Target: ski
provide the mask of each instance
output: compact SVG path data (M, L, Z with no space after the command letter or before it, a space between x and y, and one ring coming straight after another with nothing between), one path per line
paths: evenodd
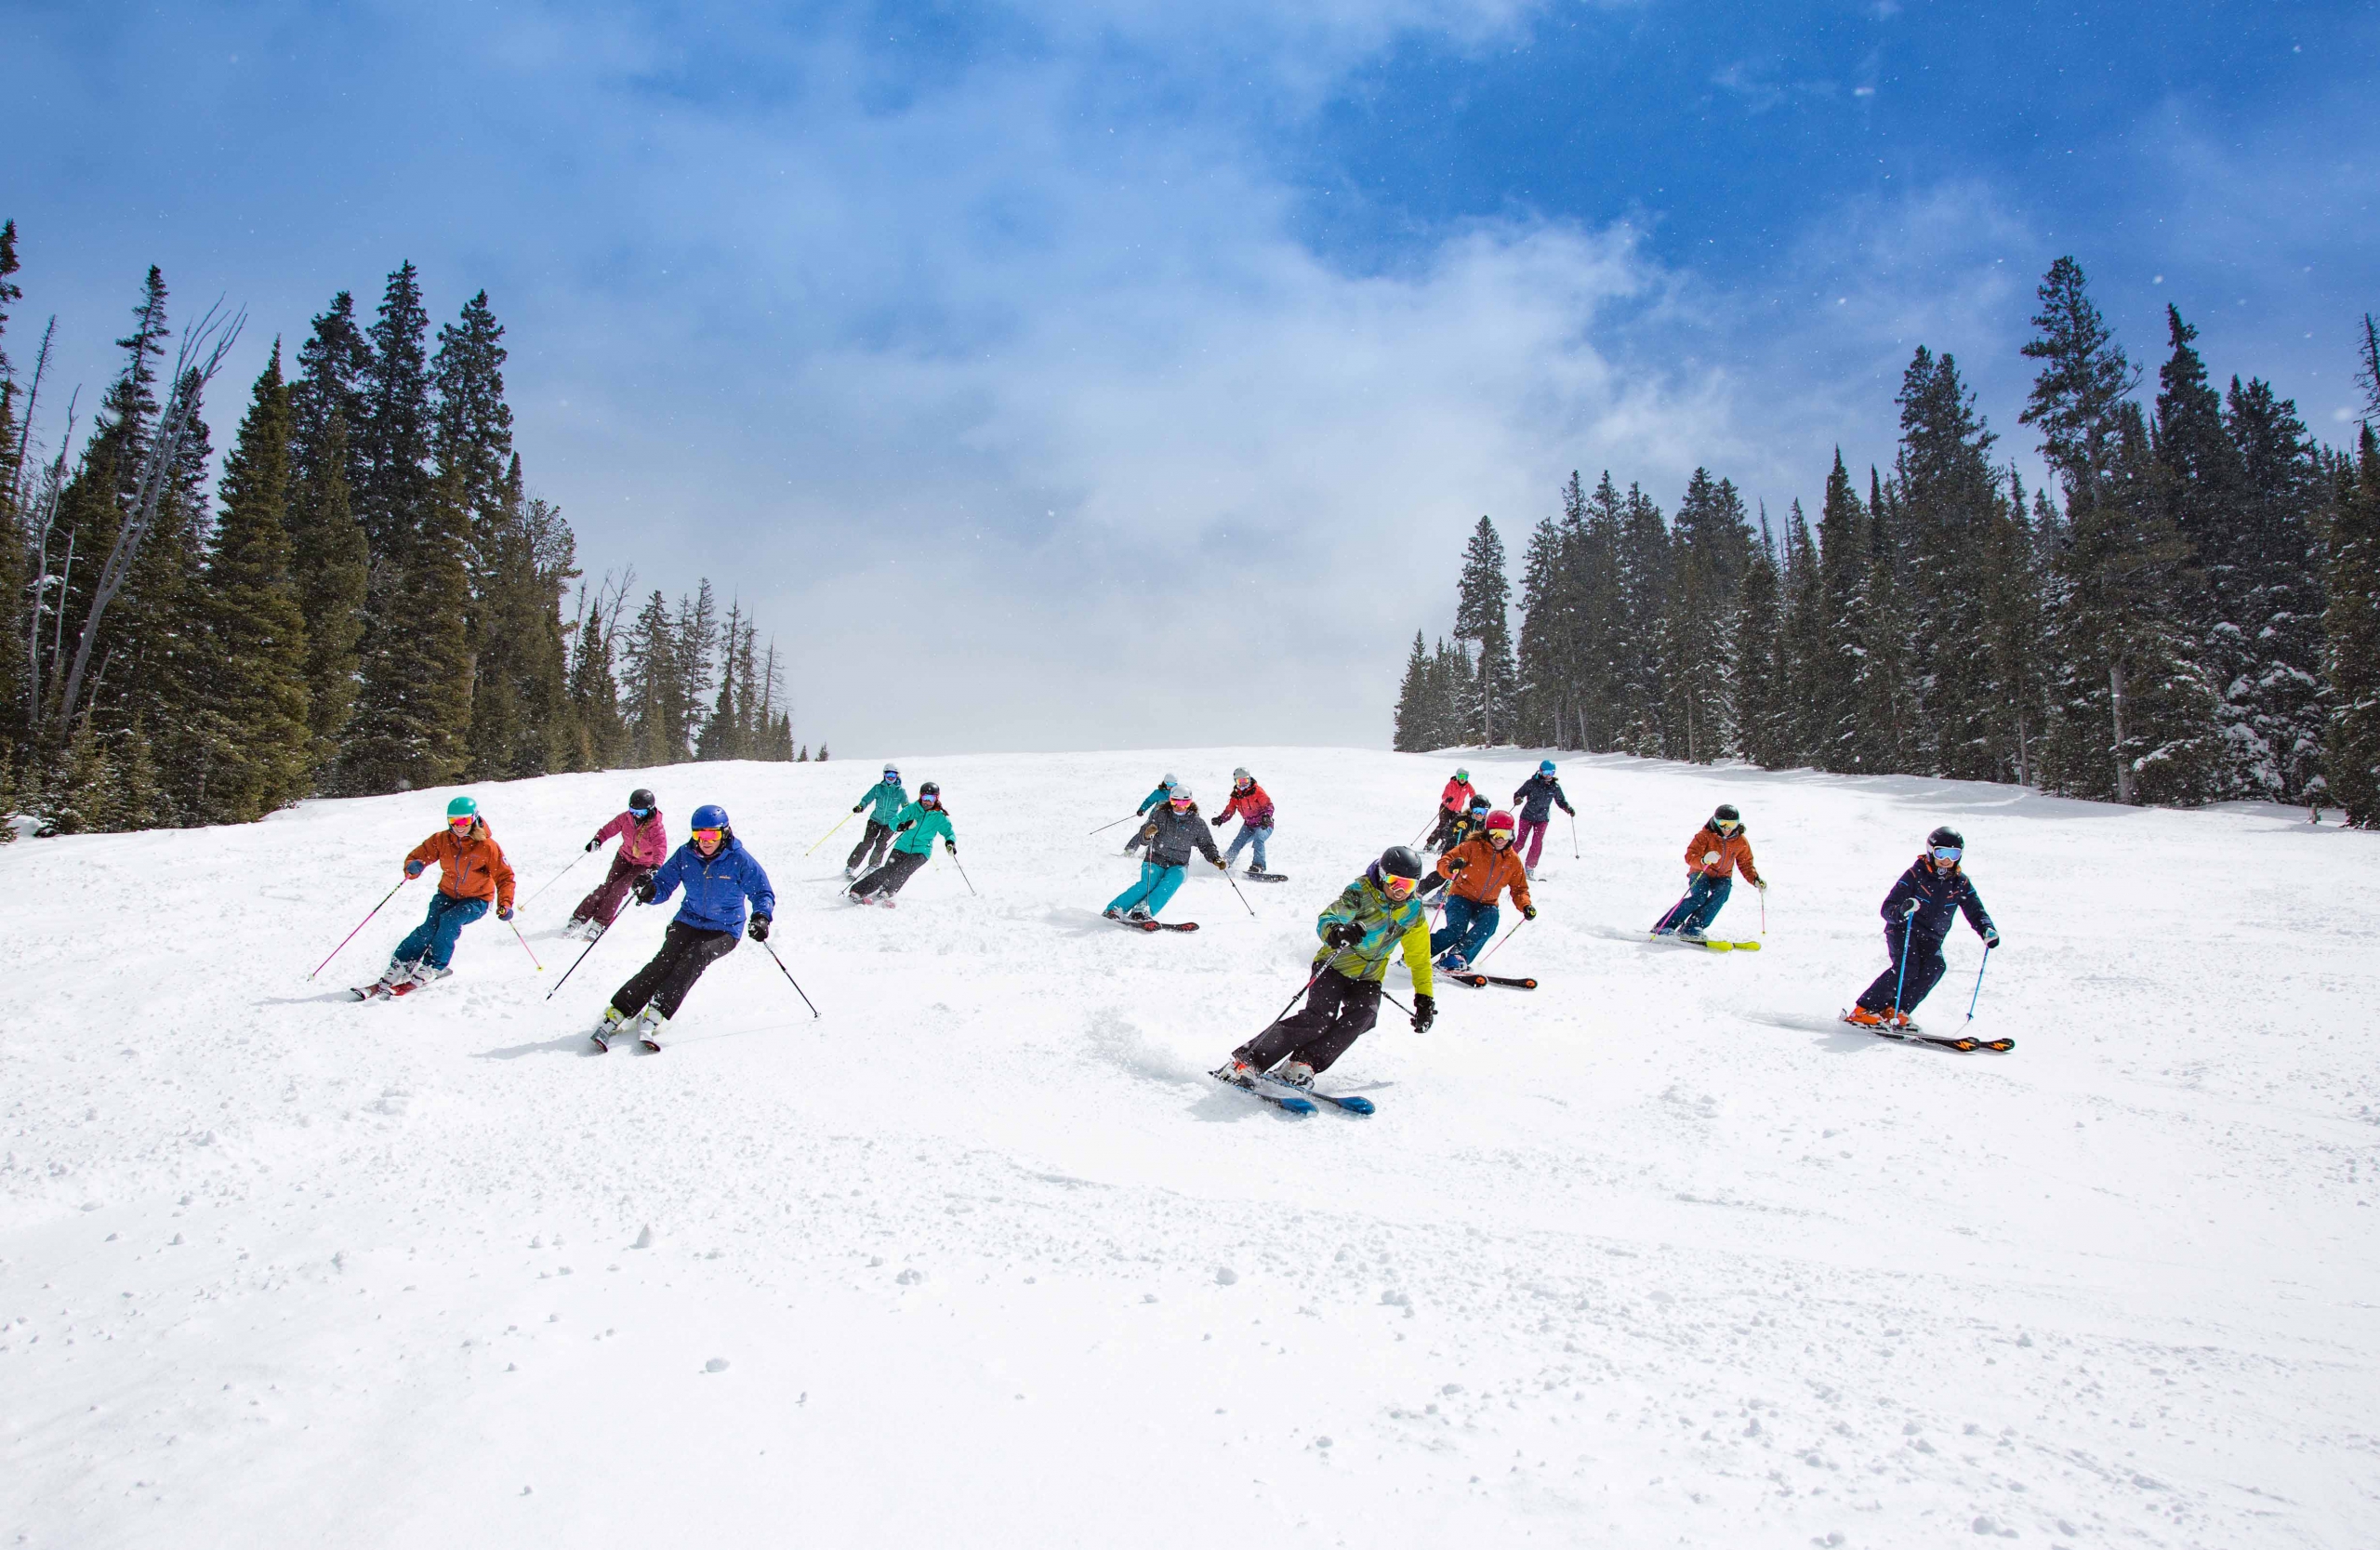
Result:
M1266 1091L1254 1084L1232 1080L1218 1070L1208 1074L1223 1086L1245 1093L1293 1114L1311 1115L1316 1111L1313 1103L1302 1093L1282 1084L1283 1092Z
M361 987L351 987L349 993L356 1001L366 1001L377 998L385 998L390 994L390 987L384 983L377 982L371 986Z
M1194 932L1199 929L1197 921L1174 922L1152 920L1139 921L1118 917L1112 917L1117 924L1146 933L1152 933L1161 930L1180 932Z
M1699 941L1685 938L1673 934L1649 934L1648 940L1658 943L1668 943L1716 952L1739 951L1760 951L1763 945L1759 940L1706 939Z
M1280 1090L1283 1093L1329 1104L1346 1112L1358 1115L1372 1115L1376 1106L1368 1099L1358 1096L1338 1096L1315 1089L1302 1088L1267 1073L1260 1073L1257 1080L1268 1087Z
M1532 977L1498 976L1466 971L1441 971L1448 977L1474 987L1484 987L1490 985L1532 990L1538 987L1538 981Z
M1289 881L1287 874L1262 872L1244 872L1238 874L1243 880L1265 882L1283 882Z
M1897 1028L1868 1026L1852 1022L1846 1012L1840 1019L1846 1025L1895 1041L1927 1044L1963 1053L1982 1051L1998 1053L2011 1053L2015 1047L2013 1039L1978 1040L1971 1036L1945 1036L1925 1034L1913 1022Z

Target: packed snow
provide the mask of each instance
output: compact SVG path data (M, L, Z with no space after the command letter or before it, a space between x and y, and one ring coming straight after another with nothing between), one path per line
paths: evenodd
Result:
M1303 984L1316 911L1382 846L1412 839L1458 757L1313 749L905 758L904 774L943 784L972 887L939 854L888 913L840 902L840 863L859 821L806 853L876 776L873 762L698 765L471 788L520 873L529 954L492 915L464 932L455 978L395 1003L353 1004L434 883L405 886L318 980L306 978L440 823L448 791L309 803L252 828L27 841L0 852L0 1543L25 1545L1922 1545L2360 1546L2380 1543L2380 1341L2376 839L2267 807L2135 812L1987 786L1564 758L1577 835L1557 814L1529 924L1487 967L1540 977L1537 992L1442 986L1437 1027L1419 1037L1393 1012L1323 1081L1377 1101L1376 1116L1286 1116L1203 1075ZM635 783L655 787L678 838L697 801L723 802L781 895L774 946L825 1015L814 1022L761 947L746 942L696 986L663 1053L594 1053L586 1033L607 996L657 945L668 909L632 909L549 1000L580 947L556 932L605 855L552 881ZM1891 1044L1835 1021L1884 960L1876 906L1934 824L1964 829L1970 871L2001 929L1972 1027L2017 1042L2005 1056ZM1272 883L1231 886L1201 864L1167 913L1200 932L1142 936L1096 914L1135 873L1115 828L1168 769L1216 807L1244 762L1280 803ZM1719 801L1741 806L1769 895L1739 886L1717 928L1765 947L1720 957L1644 940L1682 885L1685 839ZM1964 1024L1981 947L1962 923L1927 1027ZM1459 755L1501 802L1539 755Z

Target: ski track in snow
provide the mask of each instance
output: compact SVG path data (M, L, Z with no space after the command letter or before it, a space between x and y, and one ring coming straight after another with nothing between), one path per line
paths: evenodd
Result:
M1584 859L1552 830L1534 922L1488 967L1542 979L1534 994L1448 987L1426 1038L1392 1013L1325 1080L1375 1097L1378 1116L1288 1118L1203 1076L1303 983L1314 914L1363 862L1422 821L1454 756L1235 749L902 760L945 788L978 899L939 854L888 913L837 897L854 824L803 857L871 778L871 763L693 766L472 787L530 893L567 864L631 784L652 784L673 819L720 800L779 886L778 949L826 1017L816 1023L752 943L709 970L660 1056L587 1045L602 1000L656 945L667 911L632 909L550 1003L578 946L549 934L609 856L590 857L520 915L544 973L492 917L466 930L453 979L399 1003L347 1003L421 912L431 882L409 884L314 984L304 974L390 884L448 793L311 803L250 828L24 842L0 852L9 992L0 1001L0 1543L415 1545L1473 1544L2356 1546L2380 1543L2373 1203L2380 1199L2373 838L2267 807L2136 813L1987 786L1564 758ZM1933 823L1963 827L1977 882L2003 932L1974 1027L2018 1040L2006 1057L1894 1045L1832 1021L1883 962L1877 903ZM1234 893L1200 863L1167 913L1205 929L1142 937L1091 913L1134 874L1111 829L1169 767L1216 800L1244 762L1281 803L1274 884ZM1763 953L1688 955L1635 939L1680 891L1685 836L1719 800L1739 803L1772 894ZM1924 1023L1957 1030L1981 949L1962 923ZM1500 800L1538 755L1465 753ZM1759 896L1739 885L1720 928L1756 935Z

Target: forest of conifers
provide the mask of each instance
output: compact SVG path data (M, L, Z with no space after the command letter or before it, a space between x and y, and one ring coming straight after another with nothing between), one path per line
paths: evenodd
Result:
M2380 821L2380 328L2366 314L2355 335L2367 416L2350 450L2318 445L2294 406L2262 379L2210 382L2191 325L2171 307L2153 396L2090 297L2081 266L2065 257L2043 277L2027 355L2039 368L2023 414L2055 488L2027 490L1948 356L1919 346L1901 378L1898 448L1891 467L1856 477L1836 452L1813 523L1800 503L1753 519L1732 483L1698 469L1670 516L1635 485L1567 484L1560 515L1539 522L1523 554L1515 641L1503 543L1483 516L1465 552L1452 643L1414 638L1396 709L1396 749L1510 744L1871 774L1911 774L2021 783L2052 793L2131 803L2190 804L2242 798L2337 805L2358 826Z
M120 368L93 408L53 380L55 317L31 351L7 330L24 292L16 223L0 224L0 815L27 814L47 833L250 821L309 794L370 794L454 783L706 759L795 759L783 664L739 602L721 614L708 581L673 603L656 590L637 601L633 571L582 584L572 531L556 507L528 492L503 385L504 334L483 290L432 338L416 269L399 266L368 321L340 290L288 359L277 337L213 485L205 400L246 319L216 310L176 326L164 276L152 266L133 298Z

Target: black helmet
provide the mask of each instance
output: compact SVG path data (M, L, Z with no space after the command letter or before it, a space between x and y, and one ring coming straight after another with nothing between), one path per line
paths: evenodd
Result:
M1419 854L1410 847L1401 844L1388 848L1381 856L1379 865L1382 877L1396 877L1418 881L1423 876L1424 865Z
M1712 816L1715 821L1740 822L1740 814L1734 805L1722 803L1716 808Z
M628 806L631 809L650 811L658 805L654 793L649 788L638 788L631 792L628 800Z
M1927 838L1928 846L1947 846L1964 849L1964 837L1956 830L1944 825L1934 829Z
M929 781L921 784L919 788L918 794L920 799L930 796L939 797L939 787L937 783Z

